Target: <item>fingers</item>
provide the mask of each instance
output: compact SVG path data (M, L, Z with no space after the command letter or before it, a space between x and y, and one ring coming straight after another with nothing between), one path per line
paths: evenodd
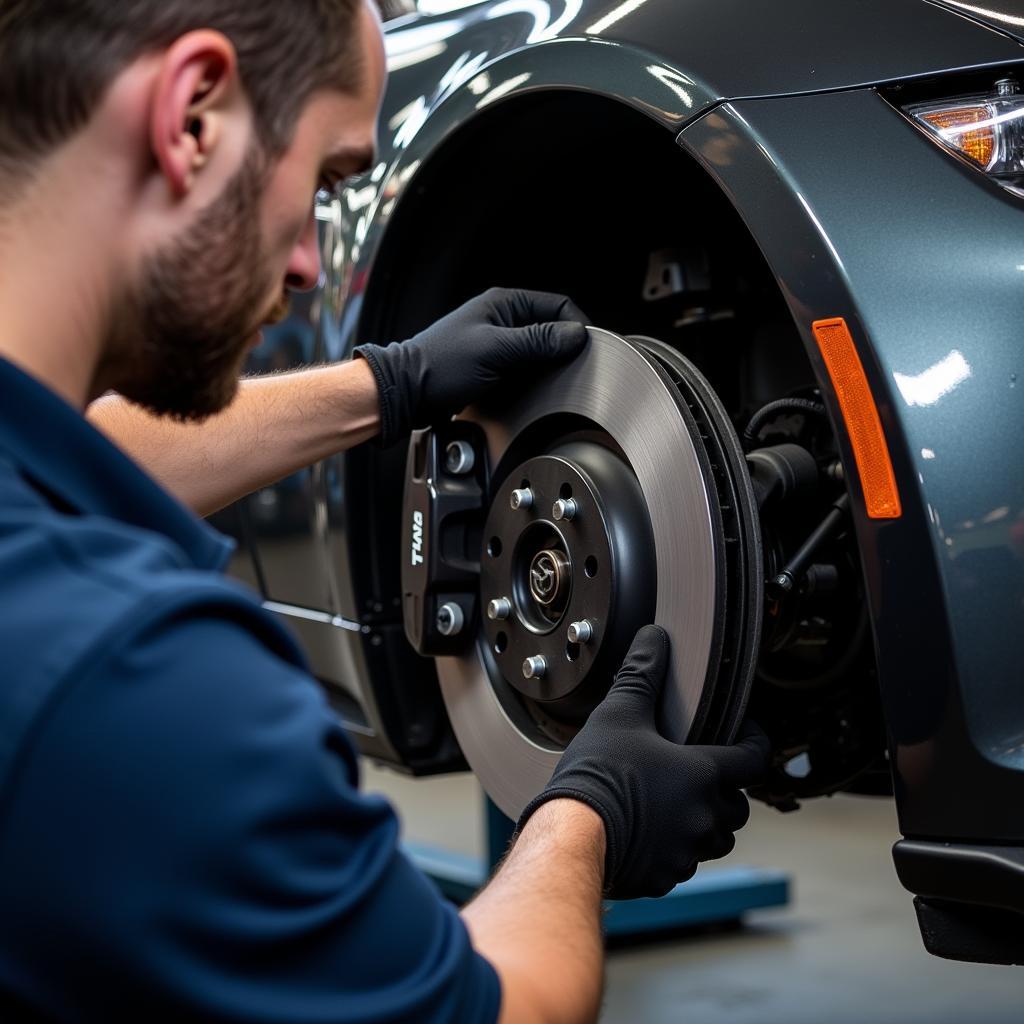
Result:
M580 323L586 326L590 326L592 322L585 312L568 297L562 296L563 301L558 309L556 319L563 321L567 321Z
M744 827L749 819L750 811L749 803L744 795L736 790L725 790L715 805L712 821L704 831L703 839L699 844L699 856L702 861L723 858L735 848L736 839L734 834Z
M769 768L771 755L771 743L766 734L753 722L749 720L741 727L740 737L733 746L716 748L715 757L718 764L722 783L739 788L744 788L755 784L761 780Z
M588 336L586 328L580 323L568 321L535 324L527 327L508 330L513 342L510 347L515 356L516 363L520 365L527 361L567 360L579 354L587 343Z
M590 320L582 310L566 296L558 294L517 289L492 288L486 293L486 297L506 326L517 327L540 323L557 321L590 324Z
M736 832L743 828L749 820L750 814L750 804L745 795L737 790L729 790L722 796L722 807L721 822L724 828L731 832Z
M736 840L732 832L725 831L719 834L714 842L709 848L706 856L702 857L702 860L713 860L722 858L728 855L735 848Z
M663 686L667 674L670 643L666 632L658 626L651 625L640 628L617 675L610 693L630 693L636 695L653 709Z
M750 718L745 718L741 724L736 739L735 743L741 743L754 738L761 740L769 751L771 747L770 741L767 735L757 722Z

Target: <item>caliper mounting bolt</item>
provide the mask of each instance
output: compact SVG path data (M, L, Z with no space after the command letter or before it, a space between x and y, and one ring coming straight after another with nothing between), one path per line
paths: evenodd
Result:
M523 661L522 672L525 679L538 679L543 677L547 670L547 663L546 658L542 655L537 655L528 658Z
M594 637L594 628L591 621L584 619L570 624L567 633L569 642L576 644L586 644Z
M473 447L467 442L463 440L454 440L446 447L445 467L448 472L454 475L465 475L471 472L475 466L476 456Z
M487 609L487 615L490 620L495 621L509 619L512 608L510 600L506 597L490 600Z
M465 617L461 606L454 602L447 602L438 609L436 620L436 626L438 631L442 636L449 637L455 636L461 632L465 623Z
M578 507L575 499L570 498L566 499L559 499L554 502L552 509L552 518L556 521L571 521L578 515Z
M531 488L520 488L512 491L510 499L510 505L513 510L528 509L532 507L534 503L534 496Z

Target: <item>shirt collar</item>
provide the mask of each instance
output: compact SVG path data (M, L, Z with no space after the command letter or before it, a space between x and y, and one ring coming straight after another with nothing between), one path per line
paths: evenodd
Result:
M67 402L8 361L0 357L0 451L4 451L34 485L46 491L77 512L108 517L136 527L159 532L174 542L197 568L223 570L235 545L170 495Z

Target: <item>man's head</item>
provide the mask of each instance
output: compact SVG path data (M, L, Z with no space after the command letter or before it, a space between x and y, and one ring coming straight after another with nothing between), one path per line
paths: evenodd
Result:
M104 320L95 381L156 410L187 419L209 415L230 401L243 357L260 326L279 312L286 290L313 288L320 270L312 197L319 186L332 187L370 162L384 70L379 22L364 0L0 0L0 211L30 200L50 181L74 181L110 213L109 235L61 241L109 258L111 273L95 303Z

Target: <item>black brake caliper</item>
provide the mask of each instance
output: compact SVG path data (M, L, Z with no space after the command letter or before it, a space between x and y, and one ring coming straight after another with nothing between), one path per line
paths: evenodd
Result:
M464 650L476 634L481 542L488 486L488 472L484 434L475 424L455 420L443 427L414 432L409 448L404 499L402 541L402 585L403 619L407 638L419 654L427 656L450 655Z

